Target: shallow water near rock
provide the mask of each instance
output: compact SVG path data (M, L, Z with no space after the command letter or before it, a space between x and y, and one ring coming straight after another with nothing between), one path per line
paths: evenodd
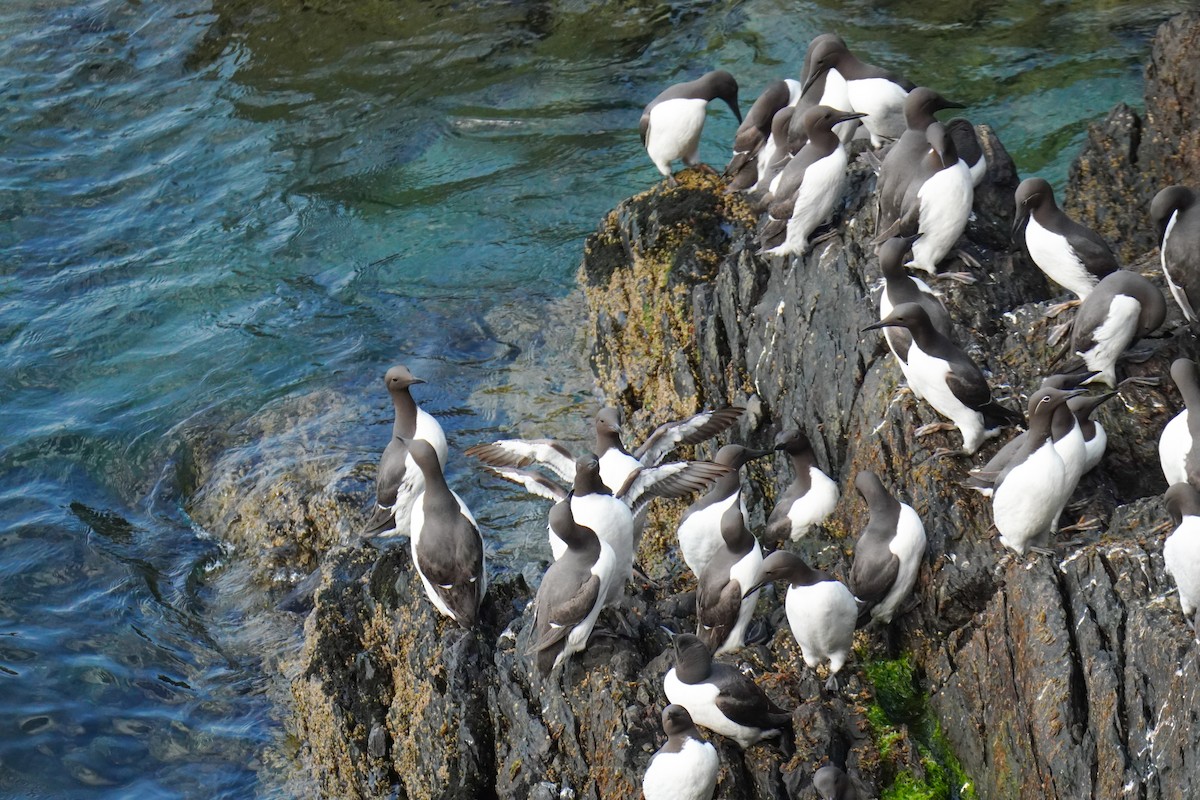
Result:
M169 4L16 0L0 8L0 202L2 387L6 422L0 469L0 795L18 797L284 796L295 791L270 668L299 645L294 619L274 614L217 530L203 530L184 511L197 486L197 451L227 443L262 459L337 458L350 471L372 465L390 424L381 373L399 361L427 380L417 398L443 421L455 449L512 432L580 440L595 403L574 284L583 238L615 203L657 180L635 134L640 107L666 84L720 66L741 79L744 111L765 81L795 71L809 38L835 28L861 53L969 105L971 119L995 126L1024 173L1040 172L1060 186L1089 120L1141 95L1141 68L1150 34L1185 3L1017 4L851 3L563 3L189 2ZM458 457L450 478L486 526L497 569L523 570L545 555L543 508L495 485ZM713 106L701 154L722 164L736 123L727 110ZM307 427L288 426L289 399L316 393L333 398ZM237 437L238 423L275 409L278 425Z

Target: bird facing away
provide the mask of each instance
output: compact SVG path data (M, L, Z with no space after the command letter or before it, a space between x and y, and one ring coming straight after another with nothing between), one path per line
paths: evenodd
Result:
M1070 349L1082 358L1088 369L1099 373L1091 382L1102 382L1112 388L1116 387L1116 362L1133 342L1155 331L1165 321L1166 303L1160 290L1149 280L1134 272L1118 270L1103 278L1080 306L1072 324Z
M967 354L936 330L924 308L918 303L904 303L894 308L887 318L864 328L870 330L896 326L907 328L912 337L905 372L914 393L928 402L939 414L950 419L963 435L963 451L972 455L984 440L995 435L1003 424L1019 420L1020 416L993 400L991 390L981 370ZM923 435L933 430L945 429L943 424L920 428L916 434Z
M423 473L426 486L414 503L412 514L411 551L414 564L429 599L440 612L465 628L474 627L487 587L487 578L484 561L483 542L475 519L460 497L449 488L442 471L442 467L434 447L424 440L413 440L408 443L409 454Z
M806 665L814 670L822 664L828 664L830 673L826 686L831 692L837 689L837 675L850 655L859 611L855 597L845 585L829 574L812 568L800 556L778 549L763 560L760 586L772 581L785 580L788 584L785 597L785 610L792 633L800 647Z
M566 548L563 557L551 563L544 576L536 597L534 623L536 640L528 652L535 657L538 670L545 675L575 653L584 649L613 582L618 575L613 549L590 529L576 524L569 500L562 500L552 508L549 517L550 526Z
M726 102L740 124L743 118L738 107L738 85L733 76L723 69L707 73L695 80L670 86L647 105L641 117L640 128L642 142L654 164L672 186L676 183L671 171L671 162L681 158L688 166L698 165L699 142L709 102L719 98Z
M1158 232L1160 241L1160 261L1172 295L1189 323L1200 320L1197 306L1200 302L1200 210L1197 206L1195 193L1188 187L1177 185L1162 189L1153 199L1151 205L1151 218Z
M1016 211L1013 226L1014 242L1022 232L1026 248L1032 261L1049 279L1084 300L1104 277L1119 269L1116 258L1107 244L1098 234L1068 217L1057 205L1050 184L1040 177L1031 177L1021 182L1015 193Z
M703 739L687 710L682 705L672 704L663 709L662 725L668 741L654 754L643 778L643 793L646 800L711 800L716 788L720 764L718 753L712 744Z
M447 461L448 449L445 434L436 419L417 405L410 392L411 385L425 383L421 379L414 377L407 367L399 365L389 369L385 375L385 385L393 402L394 414L392 436L381 457L377 471L375 511L365 526L365 533L380 537L409 535L412 504L424 487L424 479L421 471L409 456L407 442L416 439L427 441L433 446L443 469Z
M795 542L806 535L813 526L821 524L835 509L839 496L838 485L818 467L808 437L798 428L781 431L775 439L774 451L786 453L790 458L794 475L793 480L780 496L768 520L766 534L767 540L778 543L788 538Z
M870 517L856 544L848 588L864 606L860 613L860 620L868 613L870 620L888 624L913 590L926 547L926 536L923 524L913 508L895 499L872 471L862 471L855 477L855 487L867 503Z
M696 636L684 633L674 637L675 664L664 677L664 691L668 700L687 709L695 724L730 738L744 750L762 739L778 736L790 722L790 713L778 707L750 677L734 667L714 661L703 643Z

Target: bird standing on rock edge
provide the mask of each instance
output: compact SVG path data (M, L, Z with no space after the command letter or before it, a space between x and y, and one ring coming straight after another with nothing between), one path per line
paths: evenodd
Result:
M904 303L894 308L885 319L865 327L864 331L896 326L907 328L912 337L905 374L914 393L928 402L939 413L953 423L935 423L918 429L917 435L921 436L933 431L956 427L963 434L963 452L973 455L984 440L996 435L1003 424L1019 421L1022 416L995 402L984 374L968 355L935 329L925 309L917 303Z
M769 220L760 234L761 254L781 256L804 253L808 246L808 237L827 220L844 193L848 180L847 170L848 158L843 146L832 130L836 124L863 117L862 113L841 111L825 106L817 106L803 113L809 140L787 164L771 184L771 202L768 208Z
M790 713L777 706L754 680L735 667L714 661L703 643L693 634L679 634L674 639L675 665L664 676L664 692L670 702L685 707L696 724L732 739L744 750L762 739L779 736L791 721Z
M671 186L678 185L671 171L671 162L681 158L688 167L700 164L698 157L699 143L709 102L718 98L726 102L740 124L743 118L738 107L738 85L733 76L723 69L707 73L696 80L671 85L646 106L639 123L642 141L652 161Z
M424 488L424 474L409 455L408 442L414 440L428 441L433 447L443 470L448 458L447 440L441 427L435 418L417 405L410 392L410 387L425 382L413 376L406 366L398 365L389 369L385 375L385 385L392 400L394 411L392 437L381 456L377 472L375 511L365 525L364 534L374 537L409 536L412 503Z
M923 524L913 508L895 499L888 491L874 472L862 471L855 477L855 487L868 505L870 515L866 526L856 542L848 587L863 606L859 614L860 623L866 618L884 624L890 623L902 604L912 593L925 552L927 539Z
M767 522L766 539L772 542L781 542L786 538L797 541L808 533L812 526L822 524L835 509L839 496L838 485L818 467L808 438L800 428L781 431L775 439L774 451L788 454L795 474L793 480L780 496Z
M408 443L409 454L423 473L426 486L413 504L412 515L411 550L413 562L429 599L440 612L465 628L474 627L487 587L487 577L484 560L483 542L474 517L459 496L450 489L446 481L434 447L424 440L413 440Z
M1033 394L1029 401L1029 427L1022 445L1013 455L995 480L992 495L993 518L1001 544L1022 556L1032 546L1043 550L1049 546L1049 536L1074 486L1068 486L1066 466L1053 441L1052 422L1056 409L1072 397L1084 394L1086 390L1078 389L1066 391L1053 388L1044 388Z
M1106 242L1095 232L1071 219L1057 206L1051 185L1039 176L1022 180L1015 193L1016 211L1012 230L1014 242L1022 232L1026 250L1034 264L1052 281L1084 300L1104 277L1119 269L1116 258ZM1069 303L1052 307L1050 315L1056 314Z
M599 538L592 529L576 524L569 500L562 500L550 510L549 525L566 547L564 555L549 566L538 589L535 604L534 625L536 640L528 652L535 657L537 667L544 676L572 655L584 649L619 571L611 545Z

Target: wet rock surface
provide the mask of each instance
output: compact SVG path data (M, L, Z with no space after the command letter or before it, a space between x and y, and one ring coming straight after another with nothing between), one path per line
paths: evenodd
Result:
M1111 441L1105 462L1082 482L1062 524L1094 519L1083 531L1058 535L1054 555L1013 556L996 542L989 502L958 483L1017 431L1007 430L973 457L939 453L962 446L956 431L917 437L916 428L940 419L927 405L897 391L903 379L880 335L860 329L877 319L879 269L874 257L873 175L857 165L835 229L803 258L765 259L755 254L756 211L744 198L724 196L719 178L688 171L675 189L660 185L619 205L588 241L580 279L588 302L598 382L605 396L625 406L632 440L660 421L731 401L748 408L732 439L767 447L781 427L800 424L844 496L833 519L799 543L785 545L844 580L867 508L851 487L857 471L871 469L924 520L929 542L913 605L887 629L861 632L839 693L823 690L824 677L806 668L779 612L782 590L765 590L756 617L769 623L763 638L726 660L750 672L777 703L794 711L786 743L764 742L745 750L710 734L722 757L718 798L814 798L811 774L828 761L844 766L864 797L875 797L900 776L933 774L929 751L944 745L972 784L966 793L957 780L944 796L1175 798L1200 792L1197 649L1161 564L1165 524L1156 437L1180 402L1168 378L1157 386L1128 386L1098 413ZM306 429L339 424L339 404L317 395L290 401L234 434L227 450L203 470L191 513L240 550L276 597L313 566L320 582L304 624L304 647L281 671L292 689L290 727L300 745L299 757L326 796L358 798L637 798L642 773L661 741L662 677L672 665L669 633L694 627L694 586L673 545L680 504L660 504L644 537L639 562L655 583L633 582L620 621L602 616L602 627L633 633L595 636L587 651L544 679L529 659L533 590L515 575L494 576L480 627L464 632L438 615L423 595L404 541L380 553L352 541L371 491L370 468L305 453ZM979 128L991 165L962 245L981 263L970 286L938 279L961 345L985 368L1000 402L1019 409L1052 365L1048 308L1054 290L1008 239L1017 172L993 131ZM1130 375L1165 376L1171 359L1198 351L1173 305L1166 325L1125 368ZM929 717L879 721L882 689L870 665L897 658L912 667L909 688ZM783 459L754 462L746 471L752 529L760 532L773 499L792 477ZM286 423L290 470L240 456L236 436L271 438ZM1106 186L1134 187L1150 181L1140 160L1111 161ZM1158 264L1144 243L1127 261L1151 276ZM1096 219L1127 220L1094 191ZM1163 36L1189 38L1197 28L1175 21ZM1129 142L1141 121L1118 109ZM1161 72L1169 45L1159 41L1154 61Z

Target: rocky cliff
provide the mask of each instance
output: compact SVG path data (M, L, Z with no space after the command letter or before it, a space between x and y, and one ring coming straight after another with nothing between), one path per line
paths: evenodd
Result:
M913 607L888 628L861 634L843 691L831 695L802 663L770 592L758 615L773 622L773 635L734 658L793 716L794 748L761 743L744 752L714 735L722 756L719 798L812 798L811 773L830 759L845 766L864 796L1183 798L1200 793L1196 646L1162 570L1163 510L1155 441L1179 402L1172 385L1126 387L1099 415L1111 438L1107 460L1082 482L1070 512L1092 522L1056 543L1057 556L1014 557L996 543L988 503L957 484L1000 445L992 441L973 459L936 453L960 445L956 433L916 437L915 429L938 416L898 388L902 379L879 335L859 331L876 318L878 267L872 254L874 177L858 166L835 231L803 258L769 260L755 255L755 211L709 175L689 171L676 189L659 186L620 204L587 241L580 277L590 309L597 377L604 395L623 404L634 429L713 404L736 401L749 408L733 439L764 446L783 425L801 424L844 493L836 518L795 547L811 562L845 578L866 507L850 487L858 470L872 469L923 517L930 540ZM240 436L273 435L289 425L295 469L283 472L232 447L202 466L192 514L235 546L265 581L318 565L320 583L304 625L304 649L279 669L290 687L300 760L326 796L357 798L637 798L642 772L661 740L662 676L671 664L665 627L683 631L695 624L690 582L672 546L672 508L660 509L639 558L656 584L636 584L627 597L634 637L597 638L584 655L543 681L528 660L532 590L514 576L494 581L480 628L465 633L441 618L424 599L404 545L380 552L345 544L368 494L370 477L331 458L305 458L304 420L337 412L329 397L310 397L261 415ZM1047 283L1008 240L1017 172L994 132L979 128L991 161L964 244L982 264L971 286L939 281L962 343L987 370L1002 402L1019 407L1050 367ZM1155 179L1132 149L1100 150L1101 128L1075 171L1075 196L1095 199L1093 217L1133 225L1099 188L1153 187ZM1168 324L1128 369L1134 375L1163 376L1177 354L1196 355L1195 341L1173 308ZM1166 55L1199 35L1195 17L1165 25L1155 46L1151 86L1185 86ZM767 461L750 472L751 517L760 524L788 476L786 465ZM1165 141L1184 141L1183 117L1149 112L1169 100L1147 100L1147 117ZM1130 262L1152 276L1157 265L1143 237Z

